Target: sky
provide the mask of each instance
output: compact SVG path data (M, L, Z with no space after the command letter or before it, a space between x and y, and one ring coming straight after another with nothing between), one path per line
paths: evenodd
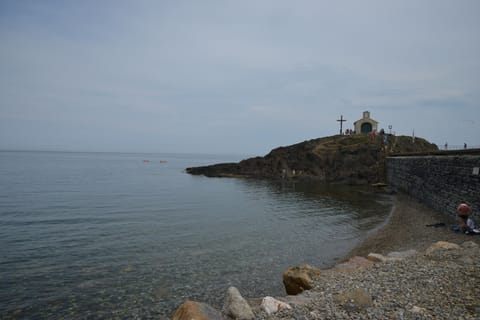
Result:
M437 144L480 146L480 0L325 1L243 0L193 1L51 0L0 0L0 150L26 150L199 153L264 155L274 148L339 133L339 116L345 117L344 129L352 127L365 110L388 132L388 127L398 135L416 135Z

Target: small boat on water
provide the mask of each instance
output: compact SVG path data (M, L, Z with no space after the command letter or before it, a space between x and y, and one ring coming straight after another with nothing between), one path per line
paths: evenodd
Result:
M160 160L160 163L167 163L169 161L164 160Z
M149 163L151 161L149 160L143 160L143 163Z

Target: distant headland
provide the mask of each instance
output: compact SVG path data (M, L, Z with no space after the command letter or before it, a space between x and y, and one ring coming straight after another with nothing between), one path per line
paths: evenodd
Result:
M385 182L385 159L389 154L427 152L437 151L438 147L422 138L409 136L397 136L385 133L381 129L380 133L373 132L360 134L341 134L333 136L314 139L289 146L276 148L263 157L255 157L243 160L238 163L224 163L198 167L187 168L185 172L195 175L204 175L210 177L240 177L278 179L308 179L331 183L358 185L381 183Z

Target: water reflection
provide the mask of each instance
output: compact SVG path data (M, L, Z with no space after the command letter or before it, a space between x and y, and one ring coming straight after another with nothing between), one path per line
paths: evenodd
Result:
M190 251L191 256L201 257L191 283L203 284L204 294L198 297L220 307L224 295L218 295L218 287L236 285L246 296L258 296L268 294L282 294L281 274L288 266L305 263L326 267L344 255L365 232L383 221L389 210L390 203L388 198L371 193L362 188L357 188L309 183L284 183L265 181L236 179L227 181L240 191L236 196L236 206L222 209L224 217L216 222L218 229L213 239L205 239L196 251L206 245L209 249L198 254L194 251ZM202 270L202 266L207 266L207 270ZM234 217L227 214L234 212ZM213 264L218 270L212 269ZM216 278L220 272L221 278ZM377 202L382 198L382 203Z
M261 201L261 196L265 196L272 200L272 205L277 213L278 219L285 219L320 216L326 219L332 217L328 222L339 224L358 224L359 230L371 229L372 225L384 219L384 215L391 206L391 196L377 193L369 187L359 186L353 186L335 185L309 181L276 181L245 179L235 180L239 185L244 185L244 192L252 195L252 200ZM375 221L369 224L364 221L371 218ZM278 206L284 210L277 210Z
M67 318L72 319L93 318L160 318L171 313L173 308L187 298L208 302L216 306L221 306L225 290L231 285L237 286L246 297L284 294L281 276L283 271L290 266L305 263L326 267L344 255L364 233L383 221L390 208L389 199L372 193L367 189L302 182L273 181L242 179L220 179L191 176L180 171L199 159L160 156L169 162L164 165L142 164L143 155L95 154L45 154L28 153L11 159L0 158L0 172L3 180L0 189L6 196L0 204L0 223L5 227L1 232L0 291L0 318Z

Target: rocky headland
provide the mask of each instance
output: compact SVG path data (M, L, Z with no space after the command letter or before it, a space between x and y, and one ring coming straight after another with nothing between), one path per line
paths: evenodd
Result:
M421 138L414 138L405 136L379 135L374 136L370 135L339 135L314 139L289 146L276 148L263 157L255 157L243 160L238 163L224 163L198 167L187 168L185 172L196 175L204 175L210 177L247 177L277 179L311 179L331 183L338 183L355 185L381 183L385 181L384 161L386 156L395 153L430 152L438 150L437 146Z
M306 265L293 267L285 271L283 279L288 296L276 297L244 298L236 288L230 288L225 295L225 302L223 308L216 309L202 302L186 301L173 314L173 320L194 319L459 319L480 319L480 238L452 232L449 227L452 222L449 218L430 209L403 195L397 195L394 206L387 223L364 240L344 261L329 269L322 270Z

